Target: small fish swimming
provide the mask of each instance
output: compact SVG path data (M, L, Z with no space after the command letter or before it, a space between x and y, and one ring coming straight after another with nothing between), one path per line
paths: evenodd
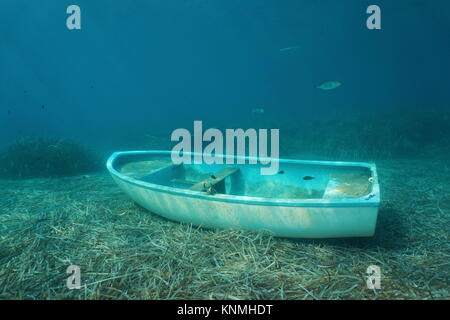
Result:
M287 47L279 49L280 52L284 52L292 50L297 49L300 47L298 46L290 46L292 47Z
M343 84L338 81L333 80L329 81L326 81L315 87L322 90L332 90L337 88L341 86Z
M252 111L252 113L258 114L262 114L266 111L262 108L253 108Z

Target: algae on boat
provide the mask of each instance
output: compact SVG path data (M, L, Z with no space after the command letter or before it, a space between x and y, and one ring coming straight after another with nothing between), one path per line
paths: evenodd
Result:
M156 170L167 166L171 164L171 161L167 160L155 160L151 161L132 162L125 164L120 170L120 174L124 174L136 179L140 178Z

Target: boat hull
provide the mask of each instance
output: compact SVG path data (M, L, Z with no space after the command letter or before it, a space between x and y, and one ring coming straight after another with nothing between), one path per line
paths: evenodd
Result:
M136 203L152 212L171 220L188 223L207 228L222 228L241 229L251 231L265 231L274 236L296 238L330 238L353 237L369 237L374 235L377 219L378 208L374 206L348 206L328 207L311 205L303 207L287 206L276 206L227 202L212 199L208 200L149 189L126 182L113 176L118 186L130 196Z

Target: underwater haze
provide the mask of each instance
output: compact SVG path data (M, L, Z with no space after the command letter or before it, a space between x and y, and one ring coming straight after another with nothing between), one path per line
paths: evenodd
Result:
M450 299L448 250L450 230L450 0L218 0L0 0L0 252L0 299L316 299ZM193 133L194 121L202 121L203 129L279 129L279 144L270 141L270 148L278 145L281 159L336 161L328 163L282 161L268 177L248 166L175 165L160 153L122 153L106 164L113 151L171 150L178 141L171 141L171 134L181 127ZM376 270L381 286L370 287L370 270ZM69 275L81 273L81 284Z
M117 141L118 146L141 134L162 134L168 137L171 131L179 127L192 128L193 120L202 120L205 127L251 127L262 118L265 126L281 128L281 138L285 127L304 127L316 119L339 121L350 117L383 114L399 109L405 112L427 111L432 108L448 108L450 99L447 77L450 72L450 14L448 0L424 1L417 0L377 1L382 11L382 30L369 30L366 26L366 9L373 2L356 0L343 2L332 0L234 1L169 0L101 1L75 1L81 7L81 30L67 30L66 23L68 2L45 0L35 4L25 0L5 1L1 4L0 23L1 37L0 66L1 144L5 145L18 138L32 136L69 137L98 148ZM339 80L343 85L332 92L315 88L325 80ZM264 108L263 116L252 113L253 108Z

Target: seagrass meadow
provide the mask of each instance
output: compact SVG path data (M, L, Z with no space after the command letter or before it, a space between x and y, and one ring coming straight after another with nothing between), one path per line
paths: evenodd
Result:
M450 195L448 191L449 162L442 160L418 160L387 160L377 162L383 190L383 196L376 233L373 238L310 240L276 238L263 233L253 233L236 230L209 230L166 220L139 207L118 189L106 172L62 178L39 178L27 180L2 180L0 206L0 299L449 299L449 235ZM371 264L381 266L381 290L367 289L367 269ZM69 290L66 285L68 275L65 271L69 265L79 265L81 272L81 288Z

